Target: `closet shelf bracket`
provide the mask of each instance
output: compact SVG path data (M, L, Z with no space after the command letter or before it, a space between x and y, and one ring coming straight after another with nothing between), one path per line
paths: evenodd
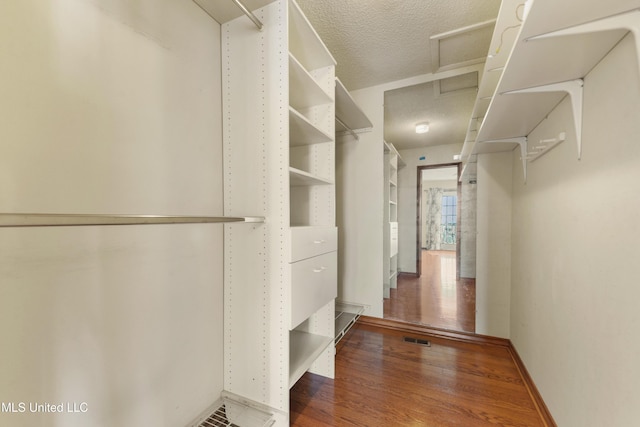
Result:
M639 72L640 70L640 9L636 9L624 13L607 17L597 20L555 31L528 38L526 41L531 41L549 38L598 32L625 29L632 32L633 36L634 35Z
M346 129L345 132L351 135L358 141L360 139L358 135L355 131L350 128L336 116L335 119L338 123Z
M483 144L488 143L516 143L519 145L521 153L521 159L523 167L524 181L526 184L527 176L527 151L528 139L527 136L508 138L499 139L479 141Z
M96 226L119 225L143 225L213 223L264 223L264 217L252 217L178 216L150 215L111 215L89 214L61 214L39 213L0 213L0 227L41 227L64 226Z
M245 7L243 3L239 0L232 0L242 11L256 26L259 30L262 30L263 26L262 22L248 9Z
M531 93L558 92L565 92L570 96L573 113L576 139L578 155L578 161L581 157L581 148L582 142L581 138L582 128L582 123L583 87L583 79L576 79L574 80L523 89L504 92L501 94L505 95Z
M233 7L226 6L223 0L192 0L216 21L222 24L233 18L240 16L233 12ZM237 8L251 20L261 32L263 28L263 23L239 0L231 0ZM267 3L265 0L261 3Z

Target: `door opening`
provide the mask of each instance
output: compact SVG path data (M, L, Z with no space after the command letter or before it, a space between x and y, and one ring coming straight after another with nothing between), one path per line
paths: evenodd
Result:
M460 163L453 163L431 166L418 166L417 185L416 227L417 231L416 242L416 272L418 277L422 276L422 266L423 250L432 251L455 251L456 278L459 278L460 270L460 215L461 203L459 203L461 192L461 186L459 181L460 171Z

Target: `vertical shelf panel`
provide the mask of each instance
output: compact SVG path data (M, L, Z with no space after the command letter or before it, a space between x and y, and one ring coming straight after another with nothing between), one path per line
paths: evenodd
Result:
M287 2L280 0L254 12L265 25L260 32L243 16L222 25L223 43L223 119L225 198L224 213L254 211L266 218L265 225L245 228L229 226L225 227L225 305L224 386L227 391L286 413L289 408L288 383L289 334L288 329L288 287L290 272L288 268L289 182L289 153L288 140L289 120L287 83L289 64L286 35L287 21ZM238 339L238 337L254 337L254 339Z

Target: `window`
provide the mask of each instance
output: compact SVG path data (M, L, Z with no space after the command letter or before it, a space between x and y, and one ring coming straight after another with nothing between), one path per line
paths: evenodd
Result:
M441 221L441 243L443 244L456 245L457 203L457 196L449 194L442 196Z

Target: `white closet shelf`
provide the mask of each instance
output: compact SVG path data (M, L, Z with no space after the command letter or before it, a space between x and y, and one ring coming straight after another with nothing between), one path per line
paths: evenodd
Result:
M336 62L330 52L295 1L289 0L289 51L293 53L308 70L313 70L329 66L335 66Z
M373 126L371 122L354 100L340 80L336 77L336 90L335 99L336 103L335 112L336 118L340 121L336 121L336 132L345 132L365 129L369 130Z
M487 111L500 79L510 53L519 31L520 22L517 13L521 2L513 1L503 1L499 11L489 49L489 54L484 66L482 78L480 82L476 99L461 154L463 161L467 161L475 143L478 129Z
M225 23L243 15L242 9L235 4L233 0L194 0L200 7L216 21L220 24ZM274 1L275 0L242 0L242 4L250 11L254 11L257 9L261 8Z
M340 302L336 302L335 309L335 328L336 336L334 342L337 344L355 323L364 311L365 306L350 303Z
M316 81L294 56L290 52L289 57L289 75L290 79L289 84L289 105L298 110L300 110L314 106L325 104L333 102L333 97L326 93Z
M0 227L40 227L63 226L96 226L119 225L147 225L170 224L207 223L230 223L239 222L260 223L264 222L264 217L192 216L137 215L112 215L90 214L61 214L39 213L0 213Z
M292 147L296 146L311 145L321 143L329 142L333 141L333 137L317 127L312 123L303 115L297 111L293 107L289 107L289 127L290 133L289 140Z
M333 338L294 330L290 331L289 362L290 369L289 378L289 387L291 388L302 376L310 367L311 365L326 348L333 342Z
M290 186L302 186L325 185L334 185L333 181L328 180L326 179L301 170L291 167L289 168L290 182Z
M582 0L566 0L561 4L553 0L535 0L511 51L488 109L475 137L466 142L463 148L463 161L468 162L470 155L484 153L513 150L515 143L483 144L482 141L497 140L527 136L558 104L569 93L562 87L585 77L627 33L631 14L637 14L640 0L625 0L617 2L591 2L587 7ZM579 158L580 154L580 131L581 103L573 102Z

